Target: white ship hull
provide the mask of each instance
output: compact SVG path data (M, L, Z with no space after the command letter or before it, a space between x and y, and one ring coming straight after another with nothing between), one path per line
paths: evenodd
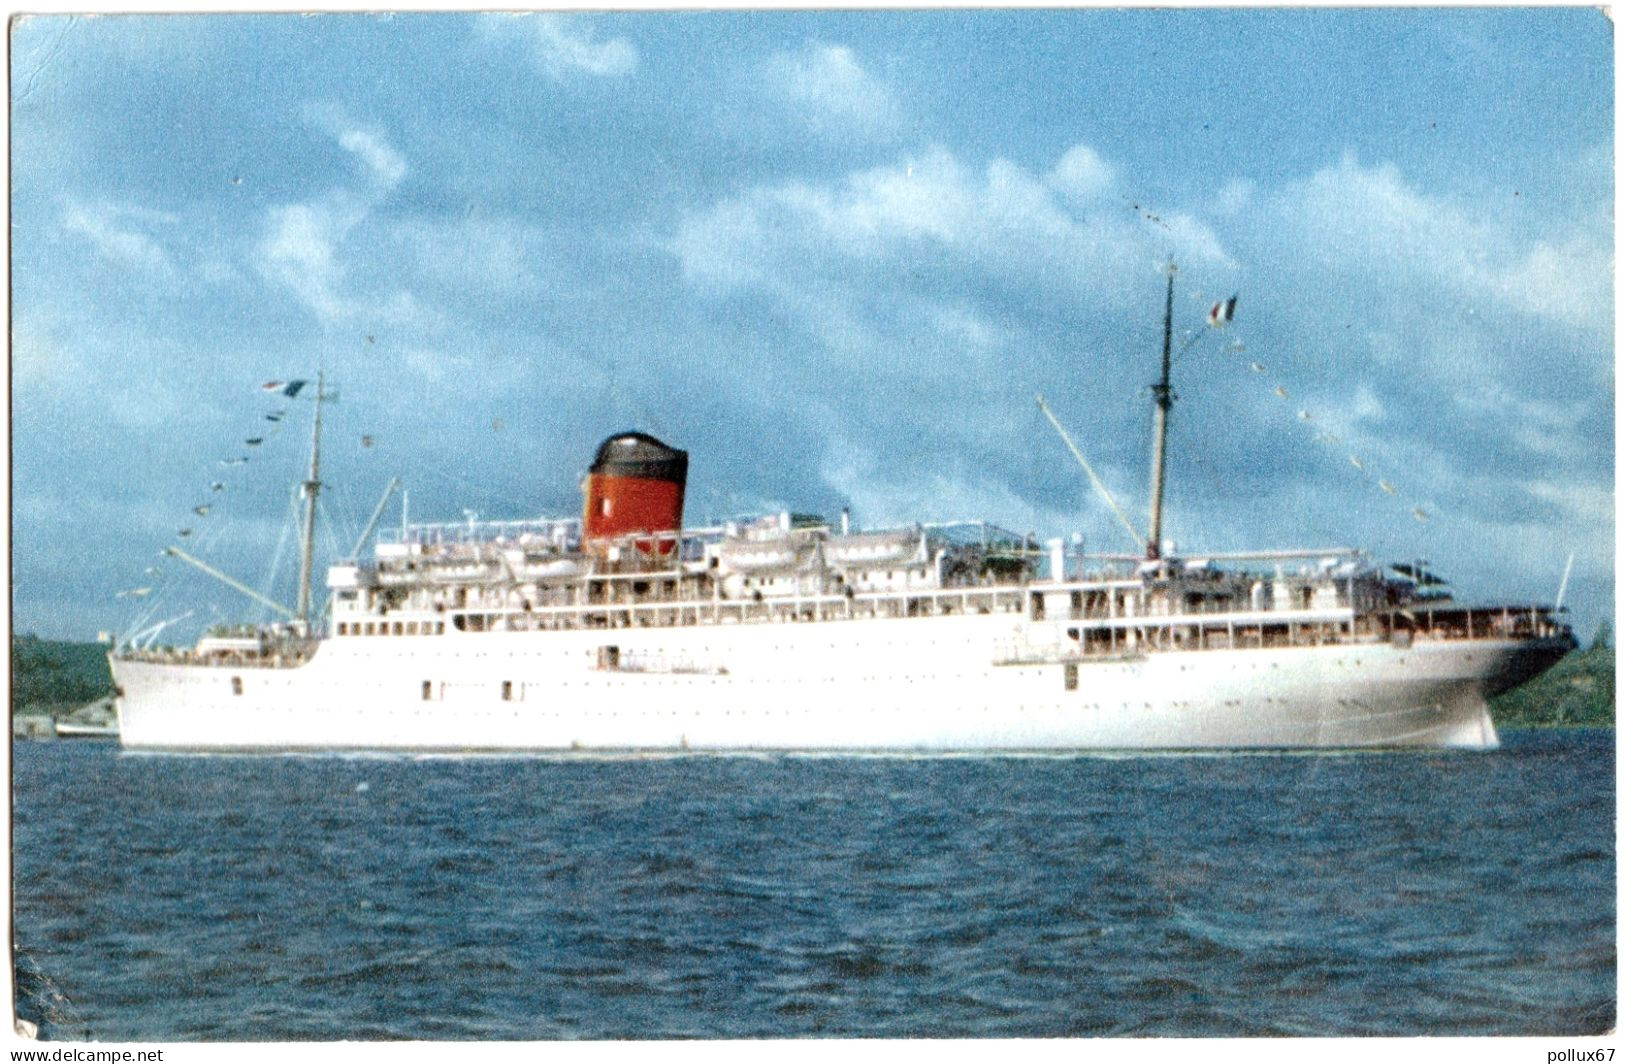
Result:
M984 752L1207 749L1492 748L1498 740L1484 700L1545 669L1571 646L1565 639L1419 640L1405 647L1386 642L1246 649L1160 650L1140 657L1066 662L1011 656L1027 633L1010 617L974 615L893 620L329 639L301 666L176 663L114 658L121 741L129 750L268 751L305 750L610 752L646 751ZM615 644L621 665L603 668L604 645Z

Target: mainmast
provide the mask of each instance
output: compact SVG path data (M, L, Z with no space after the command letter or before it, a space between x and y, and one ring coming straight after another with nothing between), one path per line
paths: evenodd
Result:
M302 487L305 505L298 595L296 614L305 627L305 634L309 634L311 579L313 565L316 501L320 487L319 466L322 408L325 397L323 373L319 371L315 399L315 411L309 475Z
M1160 382L1151 386L1155 402L1149 535L1146 547L1148 560L1160 559L1162 537L1162 514L1165 478L1166 442L1168 414L1174 398L1170 385L1173 283L1176 266L1171 261L1167 267L1167 288Z

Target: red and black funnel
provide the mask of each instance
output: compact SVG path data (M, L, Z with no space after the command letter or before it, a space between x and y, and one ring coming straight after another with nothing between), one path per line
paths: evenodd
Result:
M687 452L671 448L654 437L640 432L624 432L611 436L601 444L586 480L583 535L586 540L609 538L640 532L675 532L681 527L688 458Z

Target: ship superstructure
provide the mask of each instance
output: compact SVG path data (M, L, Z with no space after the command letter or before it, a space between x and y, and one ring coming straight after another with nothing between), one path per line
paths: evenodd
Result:
M122 740L128 748L187 750L337 749L586 752L710 751L967 752L1232 748L1491 747L1498 742L1485 700L1546 669L1575 644L1557 609L1528 604L1469 607L1450 602L1422 567L1382 567L1350 548L1171 557L1160 538L1170 330L1166 326L1153 469L1152 533L1140 555L1092 555L978 522L867 530L786 512L699 529L682 527L689 455L639 431L609 436L587 472L582 518L405 525L372 553L329 568L330 613L317 634L305 591L287 623L206 637L192 648L122 648L113 655ZM305 498L320 486L316 443Z

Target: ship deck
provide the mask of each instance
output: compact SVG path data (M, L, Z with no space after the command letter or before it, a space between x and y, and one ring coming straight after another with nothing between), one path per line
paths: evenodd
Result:
M829 594L756 599L683 598L680 592L693 586L681 580L654 580L642 573L642 582L604 582L581 596L589 601L562 606L469 607L432 612L403 610L388 618L337 622L327 639L282 639L256 649L241 645L209 648L161 647L119 651L120 660L224 667L295 668L305 663L323 641L380 638L461 638L489 633L649 630L711 626L810 624L1002 615L1021 622L999 653L1007 663L1104 660L1164 651L1197 651L1431 641L1522 640L1556 637L1566 630L1546 608L1527 606L1472 607L1449 604L1359 612L1346 605L1292 609L1236 609L1223 602L1201 602L1176 610L1153 598L1124 613L1112 590L1141 588L1138 580L912 590L885 593Z

